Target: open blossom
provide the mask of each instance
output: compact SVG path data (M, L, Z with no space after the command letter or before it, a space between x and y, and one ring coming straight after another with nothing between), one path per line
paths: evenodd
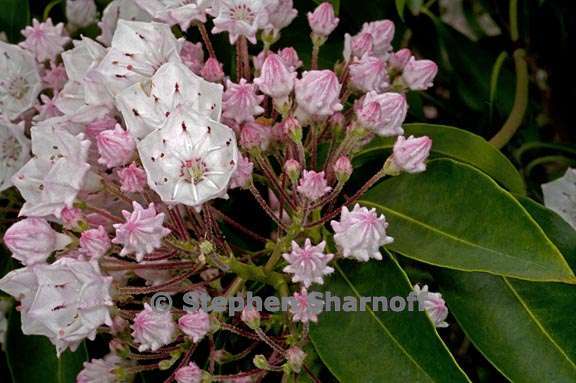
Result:
M393 153L389 161L391 174L396 174L397 172L418 173L426 170L426 163L432 144L432 140L426 136L416 138L412 136L406 138L402 136L399 136L393 148Z
M279 32L284 28L291 24L291 23L299 12L293 8L293 0L279 0L277 1L269 1L267 6L268 22L264 28L264 30L272 34L274 38L279 37Z
M115 95L133 84L143 81L149 80L162 65L168 62L181 62L178 43L167 24L163 24L152 22L140 22L119 20L111 43L111 47L98 66L97 71L101 76L110 94Z
M303 247L301 247L294 241L292 241L292 252L283 254L283 258L290 264L283 269L284 272L293 274L292 282L301 282L307 288L313 283L323 284L323 276L331 273L335 270L331 267L327 266L334 256L333 254L325 254L324 251L326 244L324 240L314 247L309 239L306 239Z
M304 73L301 79L296 80L295 89L295 95L299 111L309 116L320 118L330 116L334 113L342 110L343 106L340 102L340 96L341 86L335 73L329 70L312 70Z
M432 60L417 60L413 57L411 57L404 67L403 70L402 77L406 85L412 90L425 90L433 85L433 81L437 73L438 69L437 65Z
M26 201L23 205L20 212L20 216L34 216L41 217L53 214L58 218L63 208L71 207L78 193L82 188L85 176L91 166L86 162L90 143L81 134L74 136L62 128L47 124L43 126L39 125L35 126L31 129L33 158L29 161L12 177L12 181Z
M222 68L222 64L215 58L210 57L206 61L200 72L201 76L208 81L213 82L220 82L223 80L225 75Z
M381 20L377 21L364 23L362 29L360 33L368 33L372 36L373 40L373 52L377 55L382 56L387 54L392 48L391 43L394 37L395 27L393 22L389 20Z
M335 243L341 251L344 258L353 258L359 261L365 262L372 258L379 260L383 259L379 249L380 247L393 242L393 238L386 235L386 229L388 225L383 215L378 216L375 209L369 209L356 204L351 212L346 206L342 207L341 217L340 221L331 221L331 225L335 233L334 238Z
M354 87L364 92L374 91L377 93L383 93L389 86L389 80L386 66L386 62L383 58L365 55L359 60L349 65L350 77L350 81Z
M403 133L402 125L406 116L408 107L405 97L402 94L389 92L381 94L374 92L369 92L360 100L355 104L355 110L358 121L362 126L373 131L380 136L391 136L398 135Z
M178 321L178 326L182 332L188 336L197 344L208 332L210 328L210 320L209 315L205 312L201 310L196 311L187 313L181 317Z
M4 243L12 253L12 257L27 265L45 262L50 255L55 251L64 249L67 245L71 243L71 238L66 235L56 232L45 219L38 218L27 218L17 222L7 229L4 235Z
M119 20L146 21L150 21L152 17L133 0L114 0L107 5L102 14L102 18L98 25L102 33L97 38L97 40L107 46L109 46L111 42Z
M97 13L97 9L96 5L95 0L66 0L66 9L65 7L67 21L76 27L83 28L88 26L92 24L96 21Z
M154 310L148 303L144 303L144 310L137 314L132 325L132 335L136 343L139 344L138 349L140 352L145 351L156 351L161 347L171 343L175 338L177 329L170 311L162 312Z
M568 168L563 176L557 179L542 185L543 196L545 206L557 213L576 230L576 169L572 168Z
M199 75L204 65L204 53L202 43L192 43L186 40L179 40L180 45L181 43L180 56L183 63L195 74Z
M175 372L174 378L177 383L200 383L202 380L202 371L194 362L190 362L188 365L180 368Z
M211 4L212 0L134 0L139 6L153 16L155 20L167 23L169 25L179 25L183 31L187 30L193 21L206 22L206 10Z
M223 96L223 117L236 121L238 124L247 121L252 121L256 115L262 114L265 110L260 105L264 99L264 95L256 95L256 85L249 83L244 79L241 79L238 84L231 82L228 79L226 89Z
M333 189L329 186L328 186L324 171L318 172L311 170L304 170L304 171L297 188L297 191L311 201L317 200Z
M169 203L180 203L200 209L204 202L217 198L225 198L229 182L236 169L238 161L238 150L234 131L226 126L198 114L187 111L179 110L171 114L164 127L150 134L138 144L138 150L148 177L148 183L151 188L158 193L163 201Z
M129 193L142 192L147 184L147 179L145 171L134 163L131 163L130 165L119 170L117 173L121 183L121 191Z
M324 2L317 7L314 11L307 14L308 21L311 28L314 33L320 36L324 36L325 37L331 34L333 30L338 26L339 20L335 15L333 5L329 2Z
M32 26L27 26L22 32L22 33L26 40L20 43L21 47L31 52L40 63L46 60L55 60L58 55L64 50L64 45L70 42L70 38L65 35L64 24L60 23L54 26L51 19L49 18L44 22L42 23L35 19L33 21Z
M290 305L290 312L291 312L293 321L305 323L312 322L316 323L318 320L318 315L321 311L321 305L314 304L314 301L309 298L308 294L307 289L303 287L300 292L293 292L293 298Z
M124 245L120 255L125 256L129 254L135 253L138 262L142 261L145 255L150 253L161 246L161 239L171 232L163 226L164 217L164 213L157 213L153 202L145 209L137 202L133 200L133 211L129 212L124 210L121 212L127 222L113 225L116 230L116 236L112 241L112 243Z
M78 374L76 383L117 383L117 375L115 374L115 370L119 365L121 363L122 359L111 353L100 359L93 359L89 362L84 362L82 371Z
M100 156L98 162L111 168L123 165L131 161L136 145L131 135L118 124L117 124L113 130L106 130L98 134L96 140Z
M231 178L229 187L230 189L237 188L241 188L246 187L249 182L251 181L254 164L246 157L240 155L237 168Z
M0 76L0 113L10 120L15 119L35 104L38 95L42 89L42 86L37 64L31 54L18 46L5 43L0 40L0 67L2 70L2 76Z
M222 108L222 96L223 90L221 85L209 82L196 75L185 65L181 63L166 63L160 67L152 77L150 82L145 85L137 83L122 91L116 98L118 108L122 113L128 130L134 138L142 139L155 130L163 126L170 115L180 106L185 109L190 110L217 121L219 120Z
M256 45L256 34L257 30L263 28L268 23L268 14L266 8L266 2L262 0L218 0L212 10L215 17L212 33L228 32L230 43L234 44L239 37L243 36L252 43Z
M24 134L24 124L14 125L0 116L0 192L12 186L11 177L30 159L30 145L29 141Z
M271 52L266 58L263 64L261 71L260 76L254 79L254 82L264 94L281 101L287 99L294 87L295 80L297 75L295 71L290 71L279 56Z
M48 337L55 346L58 356L69 347L73 352L85 338L93 340L100 326L105 324L112 325L109 309L113 304L110 294L111 278L102 275L96 264L67 257L63 257L51 264L40 264L19 269L12 271L0 280L0 289L13 296L21 302L22 330L25 335L42 335Z
M427 284L422 287L418 285L414 285L413 291L418 299L420 308L425 310L428 316L437 328L444 328L449 326L447 322L445 321L448 315L448 309L440 293L429 292Z
M104 227L100 226L95 229L90 229L82 232L79 242L80 242L80 250L81 254L85 255L90 259L96 259L101 257L106 254L109 249L111 245L110 239Z

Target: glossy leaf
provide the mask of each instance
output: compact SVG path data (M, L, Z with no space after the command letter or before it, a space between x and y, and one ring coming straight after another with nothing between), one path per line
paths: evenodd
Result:
M418 311L415 303L416 311L372 311L338 312L334 310L321 313L319 323L311 327L311 339L322 360L336 378L345 383L361 383L395 381L418 382L432 382L437 381L464 382L468 381L435 331L434 327L424 313ZM391 297L396 296L406 297L411 290L411 286L404 272L391 256L386 256L385 260L365 263L341 262L336 266L335 274L329 278L324 288L334 296L370 297L379 296Z
M436 157L446 157L470 164L486 173L510 191L520 194L525 194L525 186L522 177L508 159L499 151L481 137L467 131L449 126L429 124L405 124L405 135L421 136L426 135L433 139L432 155ZM387 155L392 149L395 138L379 138L375 139L357 154L356 159L357 163L362 163L378 157L383 163Z
M23 39L20 32L24 27L30 23L30 13L28 0L0 0L0 30L5 32L10 42L15 43Z
M14 309L10 315L6 343L6 349L7 359L12 377L14 383L28 383L32 382L53 383L64 383L75 382L76 378L88 356L84 344L81 344L76 352L65 351L58 359L55 348L46 337L23 335L20 328L20 314Z
M576 283L576 278L559 251L521 205L509 194L483 173L468 165L445 159L431 161L426 172L418 174L405 174L383 181L361 198L360 204L376 208L384 214L390 222L389 233L395 240L389 248L406 256L430 264L466 271L480 271L538 281L554 281Z

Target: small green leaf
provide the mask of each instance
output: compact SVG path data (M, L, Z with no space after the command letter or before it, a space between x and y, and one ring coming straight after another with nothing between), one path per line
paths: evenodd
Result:
M395 239L389 248L406 256L430 264L466 271L479 271L537 281L552 281L576 283L576 278L559 251L525 210L513 197L483 173L468 165L445 159L430 161L427 171L419 174L405 174L383 181L363 196L359 203L376 208L385 214L390 223L388 233Z
M481 137L467 131L449 126L429 124L405 124L404 129L406 135L422 136L427 135L433 140L432 151L432 157L446 157L470 164L486 173L510 191L521 195L525 194L525 186L522 177L508 159L498 150ZM391 138L379 138L373 140L362 150L356 155L355 163L361 164L377 158L383 162L386 158L386 153L391 151L395 140Z
M425 314L419 311L416 302L414 311L372 311L369 304L366 311L345 312L332 310L321 313L318 324L311 326L311 339L322 361L339 381L347 383L414 382L465 382L470 381L456 363ZM341 262L336 265L336 271L326 283L323 290L342 298L348 296L357 298L364 297L406 297L411 291L411 286L405 274L392 256L387 255L384 260L365 263L349 262Z
M396 9L402 21L404 21L404 12L406 4L406 0L395 0L395 3Z
M58 359L55 348L46 337L38 336L30 336L22 334L20 326L20 316L17 310L13 310L10 315L6 341L6 352L13 383L28 383L32 382L51 383L66 383L75 382L77 374L81 371L83 364L87 359L87 352L83 342L76 352L65 351Z
M5 32L10 42L13 43L19 42L22 38L20 31L30 23L30 13L28 0L0 0L0 30Z

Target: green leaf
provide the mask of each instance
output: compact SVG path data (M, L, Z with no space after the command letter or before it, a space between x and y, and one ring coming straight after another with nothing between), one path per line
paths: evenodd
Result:
M406 0L395 0L395 3L396 9L402 21L404 21L404 11L406 4Z
M466 271L481 271L531 280L576 283L576 278L560 252L526 211L513 197L483 173L468 165L445 159L431 160L426 172L418 174L404 174L384 181L365 194L359 203L376 208L386 216L390 223L389 234L395 239L389 248L406 256L430 264Z
M347 383L385 382L390 381L415 382L465 382L469 381L438 336L433 326L425 314L418 311L416 302L414 311L371 311L371 304L366 311L345 312L332 310L321 313L318 324L311 326L311 339L323 362L340 382ZM382 261L363 263L341 262L336 265L336 272L327 282L324 289L333 296L346 297L389 297L397 296L406 297L411 291L411 285L402 269L390 255Z
M10 42L15 43L22 39L21 30L30 23L30 13L28 0L0 0L0 30L5 32Z
M508 159L498 150L481 137L467 131L449 126L429 124L405 124L404 129L406 135L422 136L427 134L433 141L431 154L435 157L446 157L470 164L483 171L509 190L520 195L525 194L525 186L522 177ZM390 152L396 139L378 137L370 142L365 148L358 153L355 162L361 164L375 158L379 159L383 162L386 158L385 152Z
M29 336L22 334L20 327L20 314L14 309L10 315L6 341L6 352L13 383L28 383L32 382L53 383L67 383L76 381L76 376L82 368L83 362L87 360L87 352L83 342L76 352L66 351L57 359L55 348L46 337L38 336Z

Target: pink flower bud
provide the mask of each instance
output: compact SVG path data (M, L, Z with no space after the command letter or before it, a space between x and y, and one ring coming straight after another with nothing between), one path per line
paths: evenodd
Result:
M252 178L252 174L254 165L249 159L243 156L239 156L238 165L234 174L232 175L229 186L230 189L237 188L243 188L248 185Z
M243 148L250 149L254 148L259 147L263 150L266 150L270 142L271 134L271 130L269 127L265 126L254 121L252 122L247 122L242 125L240 137L240 144Z
M334 8L330 2L324 2L317 7L314 11L307 14L308 21L311 28L314 33L320 36L328 36L335 29L339 22L339 18L335 17Z
M288 364L293 371L297 373L300 373L303 364L306 357L306 353L298 347L294 346L286 350L286 357Z
M81 210L77 208L71 208L65 207L61 213L61 217L63 225L66 229L73 229L77 228L79 223L81 222L83 218Z
M151 307L148 303L144 303L144 309L135 316L132 327L132 335L135 341L139 345L138 349L140 352L145 351L155 351L164 346L174 341L177 329L170 311L157 311Z
M328 186L324 171L320 172L304 170L298 186L296 190L309 200L313 201L317 200L333 189Z
M252 329L256 329L260 327L260 314L256 309L251 306L245 306L241 314L241 319L246 325Z
M39 218L27 218L17 222L7 229L3 238L5 244L12 253L13 258L18 260L25 265L30 265L45 262L48 257L55 251L65 248L71 241L69 237L54 231L46 220Z
M263 114L264 110L260 105L264 98L264 95L256 95L256 85L247 82L246 79L241 79L240 83L236 84L230 81L227 81L227 88L223 95L223 117L233 120L239 123L247 121L252 121L256 115Z
M264 61L260 76L254 79L254 82L263 93L275 99L287 99L294 87L295 79L297 75L295 72L288 69L281 58L277 55L271 52Z
M299 162L293 159L290 159L285 162L284 166L284 170L285 172L288 176L291 181L295 184L298 180L300 176L301 170L301 166Z
M348 35L350 34L345 34L344 57L346 61L350 60L352 57L356 57L360 58L366 54L370 54L373 49L373 39L371 33L364 32L354 36Z
M225 74L222 68L222 64L219 63L217 59L211 57L206 60L200 72L201 76L208 81L215 82L221 82L223 79Z
M131 163L130 165L121 169L117 171L118 178L120 179L121 185L121 191L128 193L142 192L147 184L147 177L145 171L134 163Z
M425 90L433 85L433 81L437 73L438 69L437 65L433 61L427 60L417 60L412 57L405 66L403 72L402 77L406 85L412 90Z
M390 174L398 174L399 172L416 173L426 171L426 163L432 144L432 140L426 136L416 138L412 136L406 138L402 136L399 136L393 148L393 153L388 164L391 171Z
M353 171L353 168L349 158L346 156L340 156L334 164L333 169L337 179L340 182L346 182L350 177Z
M335 73L329 70L312 70L304 73L302 79L296 80L295 91L296 100L298 104L298 109L306 115L314 117L326 117L331 115L335 112L341 111L343 107L339 100L341 86Z
M389 86L389 80L385 60L382 58L365 55L358 61L351 64L349 68L351 82L354 87L364 92L374 91L378 93L384 92Z
M193 72L196 74L200 74L204 66L204 54L203 49L201 43L192 43L185 40L182 44L180 51L180 56L185 65Z
M299 122L295 117L289 116L280 123L281 127L283 130L285 135L289 136L293 140L297 142L302 139L302 128Z
M114 129L118 122L113 118L107 115L103 117L95 120L87 124L85 132L88 137L95 140L100 133L106 130L110 130Z
M178 321L178 325L182 332L191 338L195 342L193 343L198 343L208 332L210 328L210 319L208 314L201 310L197 310L199 311L190 312L181 317Z
M368 33L372 35L373 41L373 50L376 55L383 56L391 50L391 43L394 36L395 28L394 23L389 20L378 20L380 21L369 22L364 24L360 33Z
M402 124L406 116L408 106L404 96L398 93L388 93L378 94L375 92L369 92L360 100L355 104L355 110L359 123L364 127L373 131L377 134L383 136L391 136L398 135L403 133Z
M80 242L80 250L82 254L92 259L97 259L101 257L106 254L109 249L111 245L110 239L106 231L103 226L100 226L96 229L92 229L82 232L79 242Z
M302 61L299 58L297 51L292 47L286 47L277 52L278 54L284 62L284 63L288 68L289 70L293 71L297 69L303 65Z
M332 127L337 130L341 129L345 126L346 120L344 114L340 112L335 112L330 118L329 122Z
M406 65L412 56L411 50L404 48L392 54L389 59L389 64L390 68L399 71L403 70Z
M131 135L117 124L114 130L106 130L97 135L96 139L98 150L100 157L97 162L103 164L110 168L111 168L123 165L127 163L132 159L136 146L135 142Z
M174 378L177 383L200 383L202 380L202 371L194 362L190 362L187 366L179 368L175 373Z

